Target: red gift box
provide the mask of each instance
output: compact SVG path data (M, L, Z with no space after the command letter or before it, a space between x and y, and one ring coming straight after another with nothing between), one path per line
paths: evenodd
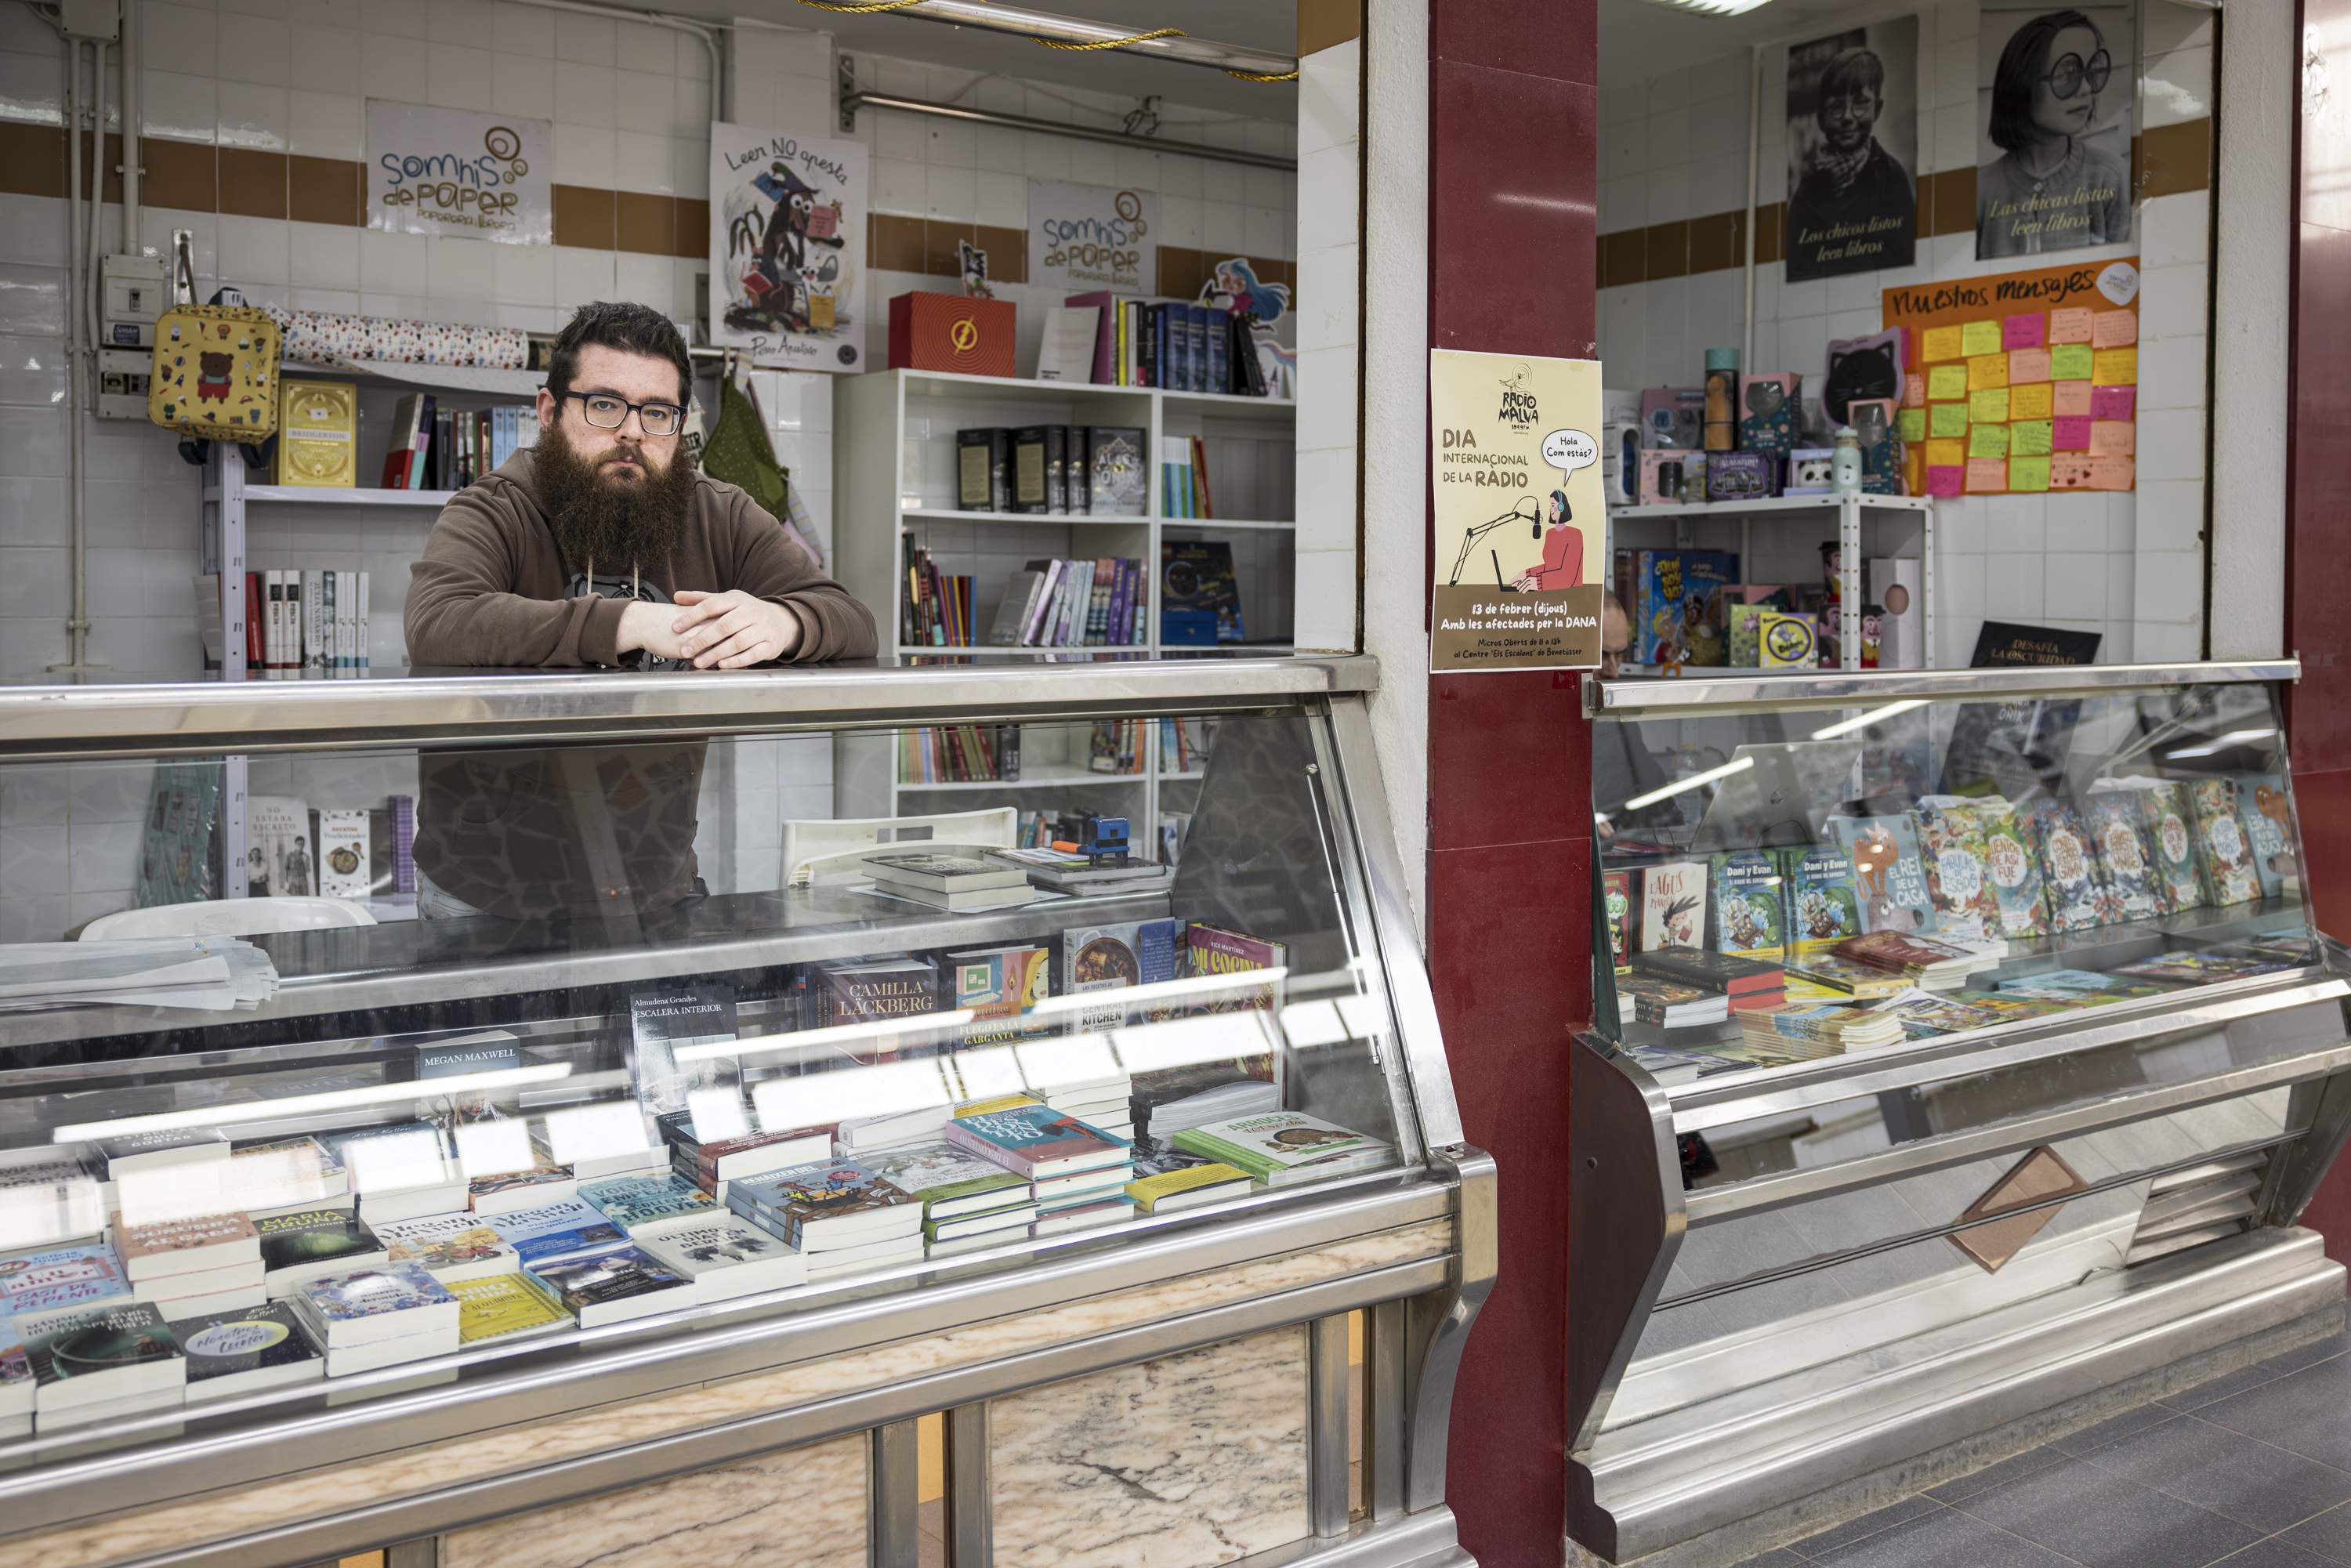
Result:
M889 368L1014 377L1015 308L1010 302L931 292L913 292L894 297L890 303Z

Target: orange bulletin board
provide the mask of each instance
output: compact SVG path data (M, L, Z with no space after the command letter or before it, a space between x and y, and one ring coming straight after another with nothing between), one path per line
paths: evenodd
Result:
M1900 413L1910 493L1950 497L2073 489L2126 491L2135 488L2139 273L2136 257L1884 289L1883 326L1904 331L1905 394Z

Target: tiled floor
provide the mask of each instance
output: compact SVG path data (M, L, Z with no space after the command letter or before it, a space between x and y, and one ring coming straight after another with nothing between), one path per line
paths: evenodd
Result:
M2309 1346L2109 1420L1757 1558L1740 1568L2327 1568L2351 1562L2351 1333Z

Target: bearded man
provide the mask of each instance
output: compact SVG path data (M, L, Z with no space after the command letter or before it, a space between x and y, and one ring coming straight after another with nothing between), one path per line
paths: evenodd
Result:
M450 500L413 568L404 621L412 666L740 668L758 664L870 657L877 647L873 619L741 489L702 475L681 445L691 378L685 344L670 320L641 305L598 303L580 308L559 337L538 404L538 441ZM486 913L512 919L668 907L700 894L693 849L702 743L662 742L611 747L424 754L416 847L421 915L437 919Z

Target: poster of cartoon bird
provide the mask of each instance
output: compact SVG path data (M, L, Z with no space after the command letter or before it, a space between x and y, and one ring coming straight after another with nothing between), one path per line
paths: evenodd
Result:
M717 343L748 349L758 364L852 373L864 369L863 319L857 290L863 273L869 189L866 149L852 142L799 137L720 122L713 124L710 175L712 336Z

